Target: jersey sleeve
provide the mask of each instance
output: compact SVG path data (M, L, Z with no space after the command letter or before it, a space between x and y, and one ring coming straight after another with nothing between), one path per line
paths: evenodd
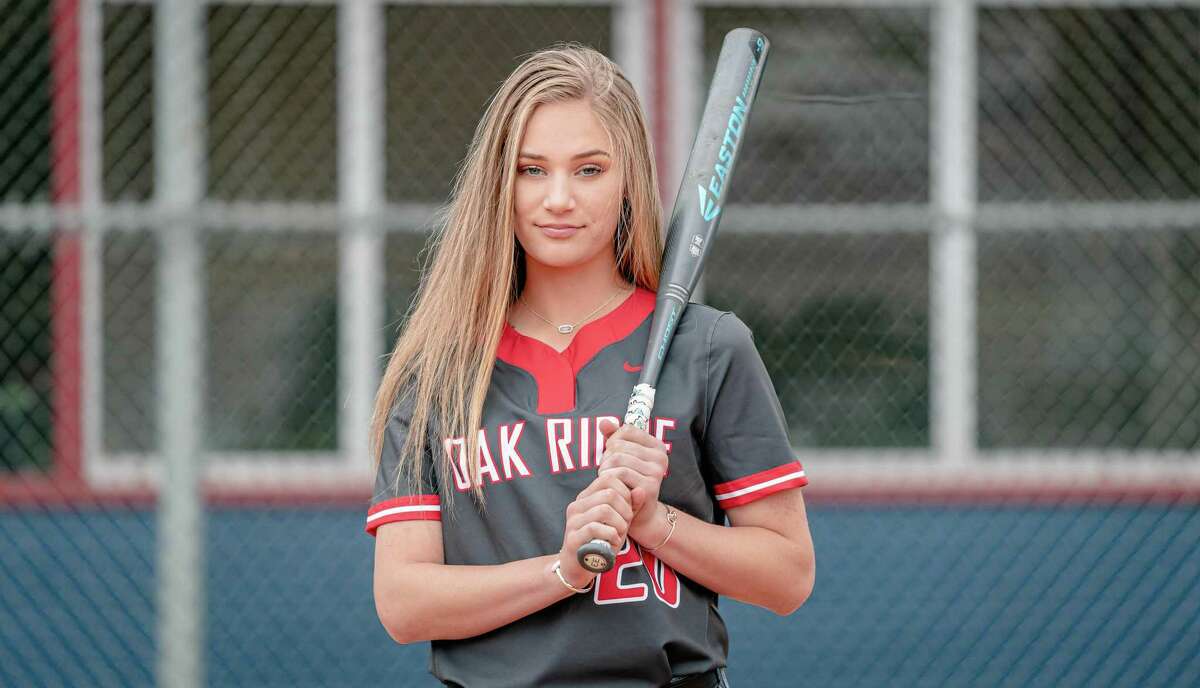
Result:
M744 505L778 492L807 485L808 481L803 466L795 457L788 436L787 425L770 377L753 341L753 335L747 326L732 313L723 313L713 327L708 355L707 412L703 442L711 490L719 506L726 509Z
M373 495L366 519L365 531L374 537L378 528L387 523L402 521L426 520L441 521L441 503L436 472L431 449L427 446L422 456L421 482L416 484L410 471L398 471L399 456L408 435L411 405L402 403L389 419L383 438L381 456L375 479Z

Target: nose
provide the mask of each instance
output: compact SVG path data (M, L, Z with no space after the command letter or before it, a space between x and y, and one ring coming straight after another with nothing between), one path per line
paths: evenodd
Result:
M552 212L565 212L574 208L575 203L568 177L561 175L554 175L547 186L546 195L543 200L543 205L546 210Z

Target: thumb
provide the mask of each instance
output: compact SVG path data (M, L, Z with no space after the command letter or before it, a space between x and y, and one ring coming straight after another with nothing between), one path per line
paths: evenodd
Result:
M603 418L598 422L597 427L605 438L606 439L619 429L619 424L610 418Z
M631 490L631 507L635 513L639 512L645 504L647 498L647 494L644 488L638 487Z

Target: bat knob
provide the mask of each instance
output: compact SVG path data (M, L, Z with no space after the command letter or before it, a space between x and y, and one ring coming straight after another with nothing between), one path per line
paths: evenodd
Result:
M615 561L615 556L611 547L607 541L597 539L589 542L580 547L577 553L577 560L583 568L594 573L602 573L613 568Z

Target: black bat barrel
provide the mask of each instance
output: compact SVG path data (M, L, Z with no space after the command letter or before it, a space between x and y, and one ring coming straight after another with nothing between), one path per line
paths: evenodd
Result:
M674 205L667 232L656 310L639 383L655 385L676 327L698 281L707 255L722 217L735 167L764 70L769 44L765 36L754 29L738 28L727 33L720 52L700 124Z

